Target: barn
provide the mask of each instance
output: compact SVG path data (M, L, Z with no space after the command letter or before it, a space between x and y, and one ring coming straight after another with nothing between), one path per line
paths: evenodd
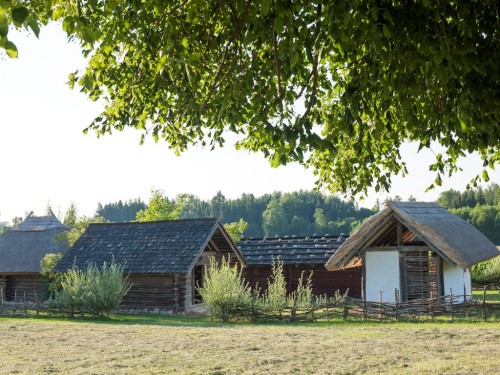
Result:
M313 293L317 295L332 295L338 290L343 293L348 289L351 296L361 296L361 279L362 273L361 264L335 272L329 272L325 267L325 263L337 250L346 239L345 235L335 236L328 235L322 236L314 236L307 237L283 237L251 239L244 239L238 243L238 247L245 258L247 266L244 272L245 279L252 288L257 284L263 290L267 289L268 280L272 272L272 263L279 260L283 265L284 274L287 285L288 292L294 291L303 272L307 275L311 271L313 272L312 281Z
M395 302L397 289L399 301L408 301L424 298L431 298L452 293L471 295L471 283L470 266L499 255L497 248L483 235L469 223L454 215L436 203L416 202L387 202L386 206L378 213L370 218L353 234L348 238L330 258L326 264L326 268L334 273L343 271L362 264L362 289L365 299L371 301L379 301L381 292L383 302Z
M187 312L201 301L195 287L197 285L203 285L204 270L211 256L218 260L224 257L230 257L231 262L244 266L245 262L241 254L232 241L220 222L216 219L208 219L192 219L146 222L91 224L85 232L75 243L69 252L63 257L55 268L55 272L64 272L74 265L79 269L85 269L89 263L100 266L105 262L109 263L113 261L123 265L132 285L122 302L123 307L134 309L156 309Z
M34 216L30 214L24 221L0 235L0 287L6 300L14 300L17 294L18 299L25 298L29 300L35 300L35 293L40 296L41 270L40 262L46 254L51 253L66 252L69 247L68 241L56 241L55 236L70 229L59 221L52 212L46 216Z

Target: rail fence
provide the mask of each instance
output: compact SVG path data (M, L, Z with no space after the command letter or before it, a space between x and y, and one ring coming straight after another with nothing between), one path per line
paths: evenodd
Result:
M350 319L379 321L432 320L436 319L452 321L457 320L500 320L500 301L487 301L487 289L483 288L482 298L475 300L471 294L454 294L451 290L449 295L426 299L416 299L405 302L398 302L399 290L395 290L395 303L382 302L382 296L378 302L349 297L348 290L345 295L333 297L322 296L310 304L300 306L298 300L294 299L289 306L285 306L278 311L267 311L255 307L249 315L248 311L242 311L241 316L248 315L255 320L277 320L294 322L298 321L337 320L345 320ZM0 287L0 316L61 316L90 316L94 314L83 311L63 311L49 307L38 297L36 292L30 293L14 291L14 300L8 302L4 297L4 290ZM25 296L32 295L31 299Z

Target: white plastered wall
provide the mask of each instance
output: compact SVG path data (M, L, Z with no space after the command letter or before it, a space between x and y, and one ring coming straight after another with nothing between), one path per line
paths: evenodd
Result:
M395 302L395 289L400 290L400 278L399 255L399 251L367 251L365 255L365 261L364 265L365 269L365 288L366 286L365 297L367 301L373 301L378 302L380 299L380 291L382 291L382 302Z
M444 294L449 296L451 292L455 295L462 296L464 295L464 286L466 295L468 295L467 299L470 300L472 283L471 285L471 277L469 269L463 270L461 267L450 264L443 260L443 272ZM463 297L459 297L458 302L463 302Z

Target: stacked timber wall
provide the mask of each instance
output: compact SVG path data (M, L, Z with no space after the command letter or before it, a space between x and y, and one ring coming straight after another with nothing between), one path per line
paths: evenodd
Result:
M30 275L5 275L0 277L0 288L2 288L4 292L4 298L8 301L14 301L17 299L25 299L29 301L34 301L40 297L40 290L41 278L39 274L32 274Z
M333 296L338 289L342 294L349 288L349 295L357 297L361 297L361 287L362 271L361 267L348 269L332 272L325 269L324 266L284 265L283 269L287 286L288 293L295 291L303 271L305 278L311 270L313 272L312 283L312 287L314 295L322 295ZM268 281L272 272L272 266L248 266L244 271L245 280L249 283L250 287L254 288L257 283L262 292L267 289Z
M174 292L174 275L172 274L159 275L137 274L129 274L129 280L132 284L131 288L122 300L122 306L127 308L136 309L149 309L153 308L168 309L175 309L176 307Z

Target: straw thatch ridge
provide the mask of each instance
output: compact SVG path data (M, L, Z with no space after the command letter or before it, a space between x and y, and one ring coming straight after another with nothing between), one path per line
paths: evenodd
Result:
M349 267L350 263L359 263L354 259L356 253L371 239L374 234L390 221L392 216L392 212L387 206L380 211L366 220L360 228L348 238L330 258L326 263L325 267L331 271Z
M496 246L479 231L469 223L448 211L436 203L420 202L388 202L383 210L366 221L356 233L351 236L329 260L326 265L326 269L333 270L343 268L355 256L357 252L365 248L368 241L385 225L390 222L393 217L414 233L433 250L449 262L465 269L479 262L493 258L500 254Z
M0 273L5 274L28 273L37 273L41 272L40 262L47 253L67 252L69 246L68 241L57 241L53 238L62 232L69 230L69 227L61 223L53 213L49 215L40 217L29 215L22 223L7 231L0 236Z
M241 263L245 265L243 258L218 219L209 218L207 219L191 219L143 222L91 224L85 232L76 242L70 250L60 261L54 270L58 272L63 272L74 266L80 269L86 268L88 264L95 264L100 267L104 262L109 264L113 261L123 264L127 273L187 273L193 268L210 241L223 253L235 253Z

